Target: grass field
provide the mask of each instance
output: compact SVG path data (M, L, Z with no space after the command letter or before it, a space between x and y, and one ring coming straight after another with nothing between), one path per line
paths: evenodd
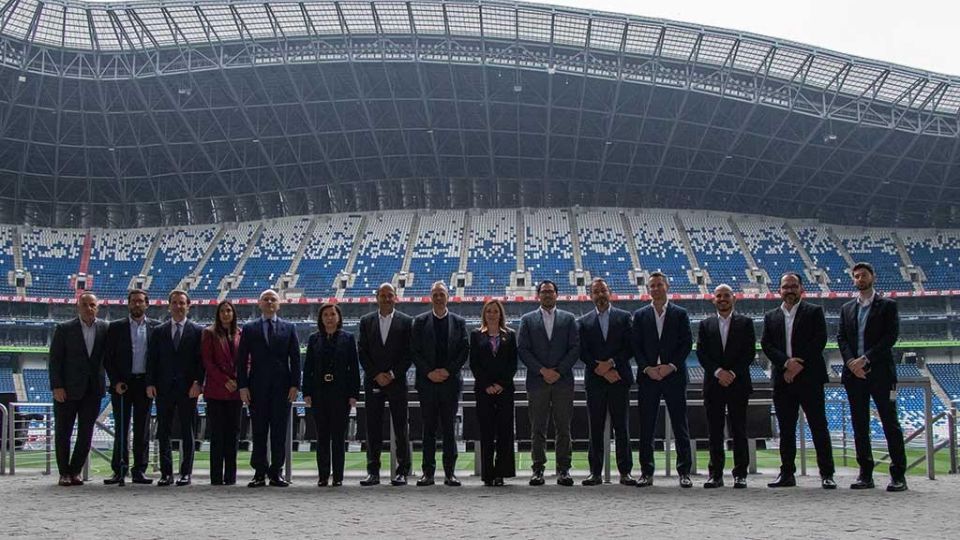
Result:
M45 451L21 451L16 454L17 468L21 470L46 469ZM294 452L292 460L294 471L308 473L316 471L315 453L311 452ZM758 469L775 469L779 467L779 457L776 450L757 450ZM109 462L102 457L92 453L90 473L94 477L105 477L111 473ZM346 471L362 472L365 468L365 455L361 452L348 452L346 456ZM935 470L938 475L948 473L950 467L948 451L944 450L935 454ZM531 462L529 452L517 452L517 472L521 477L528 474ZM573 452L573 470L585 475L588 468L586 452ZM834 451L836 467L857 467L852 447L844 464L842 451ZM461 452L457 464L459 470L474 470L474 454L470 452ZM205 470L209 468L209 454L204 450L195 453L195 470ZM705 474L709 458L708 451L697 451L697 460L699 473ZM811 475L817 474L815 453L812 449L807 451L807 472ZM241 472L249 470L250 452L239 452L238 461ZM925 455L923 449L908 449L908 464ZM421 452L413 452L413 475L419 475L421 460ZM907 472L912 476L927 476L925 462ZM887 464L878 463L876 473L878 479L887 473ZM661 472L664 461L663 452L657 452L656 461ZM728 475L733 462L732 454L728 452L726 463ZM389 454L385 453L383 457L383 473L389 466ZM634 457L634 473L638 473L636 451ZM55 458L51 456L51 466L54 473L56 469ZM552 471L552 462L547 463L547 472ZM617 473L614 465L612 472L615 478ZM177 458L176 452L173 458L176 464ZM799 470L799 456L796 464ZM437 457L439 462L440 456L439 449ZM553 455L548 452L548 459Z

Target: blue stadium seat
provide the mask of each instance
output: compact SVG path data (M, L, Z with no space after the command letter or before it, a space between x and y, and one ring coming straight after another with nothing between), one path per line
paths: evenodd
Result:
M262 232L241 271L242 278L238 286L227 295L230 299L249 298L257 298L263 290L275 287L281 276L288 272L310 224L311 217L298 217L273 220L264 223Z
M900 272L902 264L896 245L893 241L891 231L878 229L851 230L835 229L836 234L855 262L865 261L872 264L876 272L876 289L883 291L908 291L913 290L913 286L903 278Z
M473 296L501 296L505 294L511 272L517 271L517 211L496 209L471 214L471 230L468 242L468 255L467 270L472 273L472 284L466 288L466 294Z
M771 289L778 287L779 279L784 273L793 272L803 277L805 266L803 259L792 244L784 224L778 221L755 219L744 219L737 222L738 227L745 243L758 267L766 271L771 281Z
M923 285L926 290L950 290L960 288L960 233L954 231L915 230L897 231L908 252L913 263L921 268L924 272L926 279Z
M439 211L432 214L421 214L417 235L414 241L409 268L409 272L413 274L413 283L405 288L404 296L428 296L433 282L444 281L450 288L452 275L459 270L460 254L463 237L464 215L462 211Z
M71 284L70 277L78 273L86 234L85 230L67 229L32 228L21 233L21 247L25 269L31 273L32 281L26 292L32 296L47 296L72 298L75 294L75 290Z
M351 296L372 296L381 283L392 282L394 275L401 270L414 214L408 212L381 213L368 217L367 225L353 269L356 276L353 286L348 289Z
M725 283L731 286L737 292L742 291L743 285L750 282L747 272L749 266L726 218L704 214L685 214L681 215L692 248L701 268L708 272L713 286Z
M8 274L15 269L13 236L16 232L14 228L6 226L0 226L0 294L5 295L16 295L16 288L10 285L7 278Z
M224 277L233 272L251 238L259 226L258 222L238 223L235 229L226 230L202 270L199 281L196 286L191 292L191 296L200 299L218 299L220 283Z
M641 268L647 272L660 271L667 275L670 281L670 293L700 293L698 285L690 283L687 272L690 268L690 262L684 250L682 241L673 214L666 212L644 212L640 214L630 214L629 219L634 235L637 253Z
M570 275L574 268L570 223L566 211L557 209L535 209L524 215L525 234L524 247L524 264L534 284L546 279L555 281L559 295L576 294L576 288L570 284Z
M622 222L618 210L599 210L581 212L577 217L579 241L583 270L589 271L592 277L603 277L615 294L638 294L638 287L630 278L629 273L633 266L628 249L628 241L624 232Z
M337 277L345 268L362 220L361 215L336 215L327 217L323 216L317 218L318 222L306 247L297 270L298 278L297 287L302 288L306 297L330 297L336 293L335 282Z
M797 225L795 230L804 248L818 268L826 272L830 281L828 285L831 290L837 292L850 292L854 291L847 264L845 260L823 226L811 224Z
M158 229L122 229L120 230L97 230L92 235L92 243L88 273L92 275L92 283L87 283L87 288L95 291L103 298L125 298L132 278L140 274L153 241L158 233Z
M205 225L203 226L179 227L170 229L163 234L153 261L148 273L152 278L148 290L156 296L163 296L178 286L183 279L193 273L215 237L219 227L215 225Z

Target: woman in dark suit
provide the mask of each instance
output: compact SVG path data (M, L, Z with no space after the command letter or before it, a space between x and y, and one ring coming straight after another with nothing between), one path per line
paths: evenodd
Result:
M504 486L504 478L515 477L514 434L514 388L513 379L517 369L517 351L516 334L506 326L505 312L501 302L491 299L483 305L481 327L471 332L469 364L475 379L475 391L481 442L481 477L485 486Z
M216 320L214 324L204 329L201 336L201 356L206 376L203 394L206 402L206 414L210 427L210 477L212 485L232 485L236 483L236 466L241 415L241 403L236 381L235 352L239 343L240 332L237 326L235 310L231 302L224 300L218 304Z
M342 312L336 304L326 303L320 307L318 318L318 330L309 337L304 366L302 391L306 405L312 409L317 431L317 462L319 475L318 486L328 486L332 461L333 487L342 485L344 468L346 433L350 411L356 404L359 397L360 385L359 365L357 345L354 335L342 329Z

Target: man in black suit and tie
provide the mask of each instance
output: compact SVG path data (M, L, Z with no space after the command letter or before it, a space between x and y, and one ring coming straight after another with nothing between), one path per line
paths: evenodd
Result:
M851 489L869 489L875 487L872 476L874 465L870 435L870 398L874 401L883 429L891 459L889 470L891 479L886 491L897 492L908 490L905 479L906 459L903 433L899 420L896 403L897 372L892 349L898 339L899 319L896 301L881 296L874 290L875 272L870 264L862 262L854 265L852 272L854 284L859 292L858 297L842 305L838 335L838 343L844 363L842 381L847 392L854 433L857 459L860 470L857 481L851 485Z
M596 309L582 316L578 321L580 341L580 359L586 367L585 383L590 432L590 439L588 456L590 475L581 482L584 486L602 485L602 470L608 451L604 443L604 429L608 413L616 444L616 459L622 485L637 485L631 475L633 464L629 438L629 391L635 380L630 362L633 355L630 328L630 313L612 306L610 302L610 291L608 285L602 277L593 278L590 289L591 297Z
M780 279L781 306L765 313L761 345L763 351L771 363L775 412L779 426L781 467L779 477L767 486L775 488L795 486L796 428L801 406L804 412L815 446L822 488L835 489L833 457L825 410L824 384L828 381L827 369L823 354L827 338L825 316L821 307L802 300L804 290L801 277L797 273L787 272Z
M361 318L359 325L359 355L364 374L364 395L367 418L366 430L367 444L367 476L361 482L362 486L378 485L383 437L382 428L385 403L389 402L390 413L395 437L397 465L396 472L390 483L395 486L406 485L411 466L411 460L408 430L408 393L406 373L412 363L410 348L412 317L395 310L396 292L392 284L384 283L378 288L377 297L378 311L368 314Z
M55 439L55 449L60 486L84 485L80 475L90 450L95 421L99 412L100 401L105 393L103 359L108 323L96 318L98 310L98 299L92 292L84 292L77 300L78 317L70 321L57 325L51 342L49 356L49 378L54 401ZM71 458L70 445L75 421L77 425L77 439Z
M438 424L442 435L444 485L457 487L461 485L455 474L457 451L455 435L455 423L462 383L461 368L467 359L469 344L464 318L448 311L447 305L449 296L447 286L441 281L434 283L431 290L432 310L416 317L412 324L411 354L416 370L416 383L423 422L423 456L422 463L423 475L417 482L417 486L433 485L436 466L436 435Z
M639 390L640 432L639 456L642 474L637 483L638 487L653 486L654 462L654 435L661 397L666 403L676 443L679 483L682 488L693 487L689 476L692 460L687 417L686 391L687 383L686 359L692 348L692 337L688 315L685 309L668 302L669 283L666 275L658 271L649 273L647 288L652 298L651 304L636 311L633 317L632 333L634 354L638 367L637 377Z
M149 296L145 291L137 289L128 292L128 317L111 323L107 331L104 365L110 381L110 390L115 429L113 456L111 463L113 475L103 481L106 485L123 484L128 467L128 445L131 417L133 421L133 452L134 460L131 476L134 484L150 484L154 481L145 476L149 458L149 420L152 401L146 393L147 349L150 333L160 322L145 316Z
M301 383L301 365L300 348L295 325L278 317L280 302L278 293L271 288L260 293L258 304L262 316L244 324L236 355L237 380L241 399L249 408L252 422L253 447L251 465L255 472L253 480L248 483L248 487L259 488L267 485L286 488L289 484L281 475L286 457L286 437L291 411L291 403L296 399ZM268 439L270 447L270 460L266 459Z
M574 482L569 472L572 458L571 424L574 396L574 379L572 369L579 357L579 333L574 315L556 307L557 295L556 283L546 279L536 286L541 306L537 310L526 314L521 318L518 334L518 351L521 362L527 367L526 386L528 396L532 438L532 476L528 484L535 486L543 485L546 460L546 439L548 423L552 417L556 436L556 461L557 485L572 486Z
M190 302L188 294L181 290L173 290L168 296L168 310L172 318L158 326L151 332L148 344L146 382L147 397L157 401L158 440L161 476L157 486L170 486L173 482L173 469L171 439L173 419L177 417L180 425L181 451L180 475L176 482L177 486L190 485L192 478L197 402L204 380L204 371L201 358L201 326L187 319Z
M749 462L746 432L746 415L749 396L752 391L750 367L756 353L756 337L752 319L734 312L735 298L730 285L722 284L715 288L713 302L717 310L717 314L702 320L699 325L697 343L697 357L704 370L703 395L708 424L710 456L709 471L710 479L704 484L704 488L716 488L724 486L723 473L725 461L725 424L729 413L734 452L734 488L745 488Z

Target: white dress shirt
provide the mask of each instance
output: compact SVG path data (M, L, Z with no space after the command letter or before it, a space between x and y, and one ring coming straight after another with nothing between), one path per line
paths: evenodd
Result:
M544 326L548 339L548 340L552 340L552 335L554 326L555 318L555 314L556 308L549 310L545 308L541 307L540 309L542 316Z
M781 305L781 309L784 315L785 329L785 334L786 354L788 358L793 358L792 341L792 335L795 318L800 302L794 304L792 308L788 308L785 303Z
M384 316L378 312L380 333L382 344L385 345L387 340L395 311L391 311L388 315Z
M733 313L732 310L727 317L724 317L718 313L718 324L722 345L722 350L725 351L727 343ZM720 371L724 368L719 368L714 372L714 376L718 376Z
M669 301L664 304L663 308L662 313L658 313L656 306L652 304L655 317L655 321L658 335L658 338L662 338L662 335L665 321L665 317L668 309ZM661 365L662 363L661 359L658 355L657 361L657 365Z
M96 333L96 318L92 323L88 325L81 318L81 328L88 356L92 356L93 350L95 345Z

